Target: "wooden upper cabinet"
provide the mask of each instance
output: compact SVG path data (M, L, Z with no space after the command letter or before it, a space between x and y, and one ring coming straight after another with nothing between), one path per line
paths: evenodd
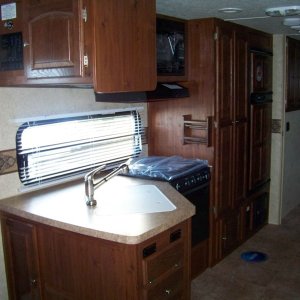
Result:
M95 12L95 19L93 31L95 31L94 48L95 61L94 70L94 88L96 92L115 92L138 91L153 90L156 86L156 21L155 0L127 0L123 1L115 0L98 0L93 2L93 12Z
M28 2L28 5L25 10L24 46L25 68L25 72L27 79L38 79L68 77L68 78L77 77L83 77L83 67L82 63L83 57L82 30L81 1L67 0L58 0L54 1L48 0L33 0Z
M4 10L6 5L12 5L15 9L15 18L6 20L6 16L1 16L0 21L0 86L18 84L23 84L24 74L23 49L23 11L24 13L23 4L24 4L22 0L18 0L13 3L9 0L0 0L0 5Z
M9 72L0 70L0 85L23 85L30 84L43 85L47 84L60 85L83 85L94 86L95 91L103 93L146 91L155 89L157 80L156 69L156 11L155 0L37 0L18 0L17 5L17 12L18 16L15 23L22 36L19 45L21 55L24 60L21 70L14 70ZM4 29L0 27L0 35ZM0 0L1 4L8 1Z

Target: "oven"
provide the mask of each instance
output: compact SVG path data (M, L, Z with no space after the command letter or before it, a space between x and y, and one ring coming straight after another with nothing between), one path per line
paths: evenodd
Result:
M195 206L196 214L192 217L191 236L192 247L194 247L209 237L209 198L210 168L206 160L192 159L186 159L179 156L164 157L160 156L152 156L148 157L133 159L129 166L129 170L127 175L142 178L167 181L188 200Z
M169 182L171 185L195 206L196 213L192 218L192 238L191 236L192 248L198 244L209 237L209 193L210 171L209 167L207 166L198 171L193 172L182 177Z

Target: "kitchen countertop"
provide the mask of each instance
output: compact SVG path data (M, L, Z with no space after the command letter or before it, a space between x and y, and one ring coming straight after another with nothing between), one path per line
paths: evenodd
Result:
M0 210L33 221L78 233L111 241L129 244L138 244L160 233L189 218L195 214L195 207L183 196L178 192L167 182L150 180L146 180L121 176L116 176L95 190L95 198L98 202L96 207L88 207L85 202L85 193L83 180L24 194L8 198L0 201ZM101 199L106 199L110 197L109 201L113 201L113 205L118 205L118 201L122 201L123 195L121 194L138 185L154 185L176 206L175 210L163 212L141 213L101 213Z

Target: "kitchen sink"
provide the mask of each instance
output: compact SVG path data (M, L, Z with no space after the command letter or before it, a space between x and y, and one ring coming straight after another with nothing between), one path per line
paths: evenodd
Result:
M99 215L132 214L141 214L150 213L167 212L175 210L176 206L154 185L136 185L132 186L120 187L113 191L105 191L101 190L101 188L95 191L95 200L97 201L96 214Z

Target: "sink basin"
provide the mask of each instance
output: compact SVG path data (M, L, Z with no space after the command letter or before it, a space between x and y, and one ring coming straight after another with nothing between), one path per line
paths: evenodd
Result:
M118 189L110 192L106 191L101 191L100 187L95 193L95 198L97 202L96 213L98 215L106 215L127 214L150 213L154 213L172 211L176 209L176 206L154 185L138 185L132 186L121 187Z

